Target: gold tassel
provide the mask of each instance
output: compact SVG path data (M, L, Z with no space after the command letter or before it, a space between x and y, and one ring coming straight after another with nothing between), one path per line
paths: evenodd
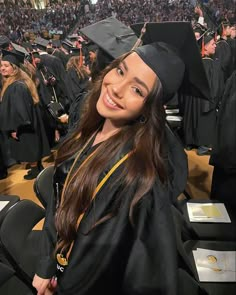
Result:
M146 32L146 28L147 22L145 22L143 28L142 27L140 35L139 37L134 45L132 49L133 50L141 46L142 46L143 42L142 37L143 39L143 37Z

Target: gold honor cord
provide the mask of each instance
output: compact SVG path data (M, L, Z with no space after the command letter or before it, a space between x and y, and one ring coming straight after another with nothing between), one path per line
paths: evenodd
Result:
M71 177L70 177L75 165L77 162L79 158L85 149L91 141L98 131L96 133L92 135L79 152L74 161L67 175L63 188L61 198L61 203L63 202L65 194L66 188L71 183L74 178L76 174L76 173ZM110 170L105 176L99 183L94 191L93 195L92 196L92 200L94 199L97 194L106 182L119 166L126 160L130 157L133 152L133 150L122 157ZM57 261L61 266L62 264L62 260L64 266L68 265L68 261L72 248L74 244L74 240L71 244L69 249L66 255L66 257L64 257L63 253L58 254L56 255ZM79 167L79 171L89 160L95 153L97 149L91 153L82 163ZM77 221L77 230L78 228L80 223L85 213L81 213Z
M108 180L111 176L121 164L125 161L132 155L133 151L131 151L123 156L110 170L105 176L99 183L94 191L92 196L92 200L90 201L94 200L94 199L99 191L100 191L103 186ZM66 255L67 264L73 246L74 244L74 240L71 244L69 249ZM77 221L77 230L78 228L85 213L82 213L79 217ZM85 163L86 160L86 163L88 158L82 163L82 164L80 167ZM90 156L92 156L95 153L93 152Z

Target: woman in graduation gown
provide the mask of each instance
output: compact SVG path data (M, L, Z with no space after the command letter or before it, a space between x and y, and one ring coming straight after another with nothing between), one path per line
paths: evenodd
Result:
M211 198L221 201L227 205L227 209L231 211L235 216L236 208L236 187L235 183L236 179L236 69L227 81L225 89L219 111L216 138L216 142L213 148L212 154L210 158L210 164L214 166L212 181L211 192Z
M89 73L87 69L83 64L82 49L80 56L72 56L69 60L67 64L67 68L66 77L65 81L69 90L68 92L69 102L70 107L69 110L69 129L73 129L76 125L79 120L81 111L81 107L83 103L85 95L87 91L89 80Z
M162 101L166 94L175 93L181 83L184 72L184 65L180 58L164 42L140 47L116 60L104 71L94 85L87 99L88 104L75 133L65 141L58 151L54 177L54 187L55 195L47 205L47 215L44 227L44 242L42 246L43 254L39 263L33 283L39 294L68 294L93 295L97 293L118 295L127 294L160 294L171 295L177 293L177 263L175 237L170 205L172 191L169 186L167 169L165 129L165 114Z
M3 85L1 93L0 116L0 127L1 131L7 134L9 139L9 145L11 154L14 159L21 162L27 162L31 163L31 170L23 177L26 179L32 179L36 177L38 173L42 170L41 159L45 156L50 154L50 151L43 124L38 107L38 102L39 100L36 87L28 75L20 69L20 64L24 62L24 58L23 56L13 52L3 51L3 55L1 63L1 73L3 77Z
M214 35L210 32L204 35L202 42L203 46L202 51L202 59L206 75L210 89L210 96L208 101L195 97L189 97L184 100L184 121L183 125L185 142L186 146L194 146L198 147L197 153L200 155L208 154L215 141L217 110L221 100L224 88L224 76L220 62L213 59L216 46L214 39Z

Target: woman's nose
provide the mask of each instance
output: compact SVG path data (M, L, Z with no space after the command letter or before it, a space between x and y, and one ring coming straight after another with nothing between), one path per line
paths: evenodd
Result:
M111 88L112 89L112 93L115 97L120 98L122 98L125 90L125 83L116 83L118 84L113 84Z

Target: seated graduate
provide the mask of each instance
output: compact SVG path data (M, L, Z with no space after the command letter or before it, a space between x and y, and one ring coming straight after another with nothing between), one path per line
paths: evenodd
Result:
M24 62L24 55L13 51L8 51L2 50L1 71L3 78L3 84L1 93L0 116L0 128L8 137L11 156L16 160L22 162L27 162L31 163L31 170L23 177L26 179L32 179L36 177L43 168L41 162L42 158L50 154L50 150L38 105L39 99L35 84L33 82L28 75L20 67Z
M185 64L175 48L163 42L156 42L136 48L116 59L104 70L94 84L87 99L88 103L77 129L59 148L55 165L54 184L55 195L47 207L47 215L44 227L45 239L42 249L43 253L33 281L33 286L38 290L38 294L83 294L90 295L101 292L103 294L177 294L177 258L174 228L170 207L170 196L173 192L169 185L168 176L165 128L165 114L163 106L165 99L177 91L182 82L185 71ZM170 31L176 27L174 23Z

